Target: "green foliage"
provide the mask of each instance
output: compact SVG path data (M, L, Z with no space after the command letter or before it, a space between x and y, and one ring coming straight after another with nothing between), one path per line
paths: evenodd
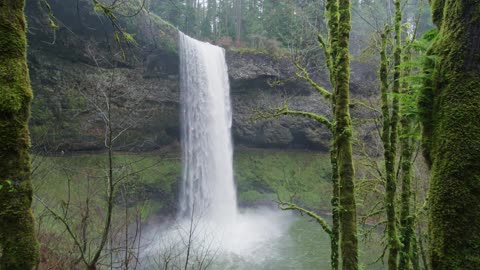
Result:
M401 94L399 96L402 107L401 111L402 117L409 117L414 123L421 122L425 133L431 130L431 114L433 103L433 95L432 80L436 63L438 62L438 57L428 52L431 46L439 37L437 29L430 29L424 33L421 38L414 41L410 46L413 54L409 61L402 63L401 68L410 70L410 74L403 77L401 81L409 85L409 91ZM424 154L428 162L430 160L428 147L425 147ZM427 136L423 137L424 146L429 144Z
M408 45L406 54L410 52L411 56L399 66L401 69L411 71L399 79L401 83L408 85L408 91L404 91L396 95L401 105L400 112L401 118L405 117L411 120L415 126L419 121L428 126L430 116L429 116L433 102L433 90L431 84L435 65L438 61L438 56L429 54L428 51L434 41L439 38L437 29L430 29L423 34L421 38L415 40ZM415 132L408 135L419 138L420 132Z
M0 183L0 191L4 188L9 192L13 192L14 190L13 181L9 179L7 179L3 181L7 184L4 184Z
M267 0L235 0L205 1L197 6L194 1L160 0L151 4L151 11L168 21L184 32L199 39L216 42L229 38L234 41L237 36L237 22L241 22L240 36L241 42L240 47L249 46L254 48L267 50L271 54L275 54L276 48L284 48L293 44L297 47L306 46L308 42L310 46L315 47L315 42L312 38L320 25L319 14L322 10L322 5L317 1L308 1L301 3L284 0L279 1Z

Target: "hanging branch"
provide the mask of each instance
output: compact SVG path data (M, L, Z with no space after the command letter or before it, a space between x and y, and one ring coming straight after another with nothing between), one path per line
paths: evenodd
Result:
M304 214L309 216L315 220L322 228L327 234L331 236L332 234L332 230L331 228L325 220L320 216L312 211L305 209L290 201L291 202L286 202L282 200L281 199L279 195L277 193L277 199L275 202L279 204L280 209L285 210L293 210L297 211L302 215Z
M319 85L314 81L310 78L308 71L297 62L294 63L295 67L300 71L295 73L295 75L299 78L303 79L309 83L312 87L326 99L330 100L332 97L332 93L331 93L324 88Z
M279 117L285 115L294 115L301 116L312 119L316 121L321 124L325 125L331 132L334 126L332 122L325 117L321 115L314 113L294 110L290 110L286 102L283 103L285 104L281 107L269 109L265 111L255 110L255 114L252 120L256 121L261 119L265 120Z

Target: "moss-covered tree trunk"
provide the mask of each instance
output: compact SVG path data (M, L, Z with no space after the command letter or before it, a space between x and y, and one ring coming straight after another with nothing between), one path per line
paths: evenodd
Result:
M314 119L319 123L327 126L332 133L334 139L331 151L332 179L333 191L331 203L333 215L331 229L322 218L307 210L290 203L280 202L282 209L287 210L297 210L314 218L331 237L331 268L335 270L339 268L339 250L341 251L342 269L347 270L358 270L358 249L356 211L353 158L352 151L352 126L349 108L350 101L349 96L350 63L349 54L349 37L351 28L350 13L350 0L327 0L326 4L329 38L327 43L320 33L318 39L321 47L325 48L325 56L327 67L330 72L330 81L332 85L332 92L325 90L311 79L306 69L295 63L299 72L297 76L307 81L325 98L331 102L334 124L325 116L308 112L291 110L285 105L274 112L261 117L269 118L281 115L297 115Z
M340 246L342 262L342 269L347 270L354 270L358 269L358 248L355 193L354 180L354 171L352 151L352 135L353 129L349 109L350 100L349 95L350 64L349 51L349 42L351 26L350 0L342 0L337 3L339 3L338 16L339 20L338 31L338 46L336 62L337 68L336 77L335 114L336 125L335 126L335 146L337 150L337 160L339 176L340 228L341 235Z
M394 121L393 116L398 113L398 100L396 101L397 105L392 107L392 117L390 114L390 108L388 100L388 71L387 48L387 44L389 32L388 26L386 26L383 34L382 32L382 45L380 53L380 77L381 85L380 89L381 93L383 126L382 130L383 156L385 165L385 208L387 215L387 221L386 225L387 235L387 246L389 251L388 260L388 270L397 269L397 258L399 245L397 234L395 212L395 202L396 180L395 168L396 150L396 140L391 138L397 136L392 133L396 132L396 124L393 124Z
M333 189L331 202L332 208L332 223L331 246L331 264L332 270L338 270L340 265L339 260L340 221L340 199L339 178L337 156L337 149L334 129L332 129L332 133L333 137L332 148L330 153L331 157L332 175L332 187ZM336 100L337 70L336 59L338 48L338 31L339 15L338 11L339 5L338 1L334 0L328 0L326 3L326 8L329 15L328 18L328 32L330 40L330 44L328 48L324 48L326 53L325 57L330 74L330 82L332 86L332 90L333 94L331 100L331 108L333 113L335 113Z
M432 4L434 22L440 30L440 37L434 44L431 52L439 57L433 77L433 102L429 108L421 108L429 118L423 119L427 158L431 163L431 176L429 198L429 252L432 270L468 270L479 269L480 263L480 117L480 0L434 0Z
M32 195L31 176L31 163L29 153L30 142L28 124L32 95L26 58L26 23L24 15L24 0L0 0L0 7L0 255L0 269L17 270L30 270L38 261L38 246L34 230L34 222L31 210Z
M388 94L389 94L388 69L387 48L387 43L390 30L387 25L384 31L381 35L380 69L379 74L381 85L381 108L383 121L382 134L381 138L383 143L385 171L385 207L387 218L386 224L387 238L387 246L389 251L388 262L388 270L397 270L397 261L400 244L397 233L396 216L396 205L395 201L396 193L396 178L395 165L397 154L396 146L397 142L397 127L399 112L398 92L400 87L399 80L399 62L398 58L400 55L399 42L396 42L394 54L394 74L393 93L394 95L392 105L390 110ZM395 33L395 39L399 41L400 34ZM398 17L396 17L396 24L399 22ZM394 30L399 30L396 26Z
M400 240L402 244L400 248L398 270L408 270L412 269L410 262L414 265L419 265L414 263L415 259L412 248L415 241L414 236L414 215L411 215L410 208L412 193L411 182L413 177L412 173L414 158L414 153L417 145L414 134L414 118L409 115L404 104L400 121L400 147L401 151L400 158L400 162L401 174L400 172L401 188L400 217ZM408 82L404 81L402 87L402 95L412 95L414 94ZM407 48L402 62L407 63L411 56L410 49ZM403 74L404 77L408 77L411 71L410 68L405 68Z
M396 206L396 200L395 202L396 193L397 179L395 169L395 163L397 156L398 127L399 119L399 104L398 95L400 91L400 75L401 53L401 27L402 13L400 4L400 0L394 0L395 10L394 26L395 36L395 43L393 56L394 61L393 85L392 90L393 96L391 117L389 122L390 126L389 141L389 148L385 150L386 176L387 174L386 185L386 194L385 198L386 202L387 222L388 246L389 250L388 263L388 270L396 270L398 266L397 262L400 245L397 231Z
M400 92L400 86L401 44L401 28L402 14L400 0L394 0L395 8L394 29L395 37L393 57L393 62L394 66L393 71L392 103L390 107L388 95L389 90L388 75L387 42L390 30L387 25L382 36L380 72L381 88L382 115L383 119L382 140L384 151L385 177L385 207L387 219L386 224L388 256L388 270L396 270L398 267L398 256L400 248L400 243L397 231L396 204L396 190L397 182L396 169L399 116L400 106L398 96Z
M331 264L332 270L339 270L339 243L340 235L339 202L339 181L337 159L336 152L336 148L332 146L332 149L330 153L331 157L332 175L332 187L333 189L331 202L332 208L332 222L331 245Z
M411 189L412 169L414 148L413 141L410 134L413 132L412 123L406 116L403 116L401 122L401 139L400 137L401 155L400 159L401 161L401 172L400 177L402 185L401 192L400 224L400 239L402 244L400 250L399 263L398 270L407 270L411 269L410 265L412 238L414 234L413 225L414 218L410 213Z

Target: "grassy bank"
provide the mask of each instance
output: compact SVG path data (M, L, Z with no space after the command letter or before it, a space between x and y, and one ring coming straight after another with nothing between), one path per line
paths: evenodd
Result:
M295 200L303 206L315 209L328 209L331 193L329 156L323 153L300 151L285 151L258 149L242 149L235 152L234 161L234 168L239 200L240 203L247 203L270 202L276 199L277 193L283 200L287 200L294 195Z
M242 148L235 151L234 162L235 179L238 192L238 200L241 205L245 205L269 203L277 198L277 194L286 200L295 193L295 200L304 206L315 209L328 209L330 197L330 171L328 155L322 153L298 151L284 151L260 149L250 149ZM127 204L134 204L140 202L148 202L145 212L146 216L156 211L169 212L174 212L178 191L178 184L181 179L181 158L177 152L170 153L116 154L113 161L115 178L119 180L117 191L124 193L116 195L118 203L122 201L123 195L128 194ZM34 178L35 194L40 198L55 205L62 202L71 201L82 201L89 196L101 203L101 198L105 197L107 158L106 154L81 154L83 155L47 157L36 156L34 160Z

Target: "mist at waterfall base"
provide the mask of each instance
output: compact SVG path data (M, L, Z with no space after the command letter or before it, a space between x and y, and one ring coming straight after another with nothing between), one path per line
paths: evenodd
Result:
M177 220L147 228L146 237L150 242L144 252L144 269L154 269L165 266L166 261L184 266L188 253L190 269L204 269L205 265L212 269L247 269L252 265L259 266L280 256L278 247L284 242L290 226L294 219L293 214L272 208L238 209L233 173L233 148L231 136L232 114L230 102L229 84L224 49L192 38L179 32L180 73L183 171L178 215Z

